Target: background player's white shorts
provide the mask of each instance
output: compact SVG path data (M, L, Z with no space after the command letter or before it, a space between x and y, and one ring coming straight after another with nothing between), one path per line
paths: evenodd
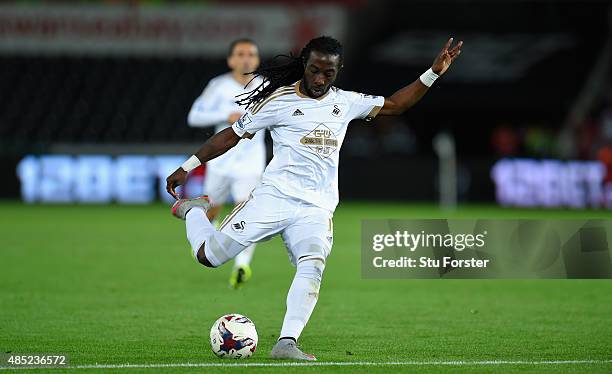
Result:
M330 253L333 242L333 213L327 210L306 202L285 196L275 188L271 186L260 185L252 193L248 200L236 206L234 210L225 218L220 227L220 231L245 246L268 239L275 235L280 233L286 245L291 262L295 265L303 259L312 258L318 258L324 261Z
M254 189L260 182L260 176L254 175L247 175L235 177L218 174L213 171L207 170L205 180L205 194L207 194L214 205L220 205L226 203L231 195L235 203L247 200Z

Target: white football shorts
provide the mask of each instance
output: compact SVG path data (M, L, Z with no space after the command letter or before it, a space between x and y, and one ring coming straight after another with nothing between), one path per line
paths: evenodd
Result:
M223 221L219 230L241 244L246 246L269 239L280 233L287 248L290 261L294 265L305 259L317 258L324 261L331 252L333 241L333 213L328 210L298 199L286 196L272 186L260 185L251 194L249 199L237 205L234 209Z

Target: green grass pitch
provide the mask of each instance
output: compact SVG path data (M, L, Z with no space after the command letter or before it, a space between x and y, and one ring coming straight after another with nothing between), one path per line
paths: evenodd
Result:
M360 220L368 218L508 218L531 217L567 218L610 217L610 212L507 210L489 206L470 206L448 214L428 205L397 203L343 203L334 217L335 242L325 270L319 302L299 342L305 351L316 354L323 366L270 367L269 352L279 332L285 308L285 297L294 272L279 238L258 245L253 264L254 278L242 291L228 289L229 265L213 270L200 266L191 258L183 222L171 217L168 206L32 206L0 201L0 353L70 353L71 365L112 365L105 368L72 369L65 372L244 372L330 372L363 373L397 371L441 372L612 372L612 280L362 280L360 273ZM214 319L231 311L247 315L256 323L260 340L255 356L248 360L230 361L217 359L209 350L208 333ZM263 366L249 367L204 366L180 367L184 363L229 365L259 363ZM130 363L137 365L128 369L111 366ZM546 363L542 361L576 361L594 362ZM487 361L509 361L490 365ZM351 362L371 362L368 366ZM388 362L408 362L393 365Z

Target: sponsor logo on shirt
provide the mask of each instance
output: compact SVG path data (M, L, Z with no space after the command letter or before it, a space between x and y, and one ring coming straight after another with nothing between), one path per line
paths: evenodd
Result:
M296 109L293 113L292 116L303 116L304 114L300 109Z
M314 129L305 136L301 138L300 143L308 147L313 152L323 159L328 157L338 148L338 142L334 133L328 127L321 123Z

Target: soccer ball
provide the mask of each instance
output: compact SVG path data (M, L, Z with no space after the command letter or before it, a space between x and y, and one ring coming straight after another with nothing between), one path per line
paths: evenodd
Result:
M223 316L216 321L213 325L210 332L210 341L212 350L219 358L235 358L233 359L246 358L252 356L256 349L258 341L258 335L254 323L248 318L239 314L229 314Z

